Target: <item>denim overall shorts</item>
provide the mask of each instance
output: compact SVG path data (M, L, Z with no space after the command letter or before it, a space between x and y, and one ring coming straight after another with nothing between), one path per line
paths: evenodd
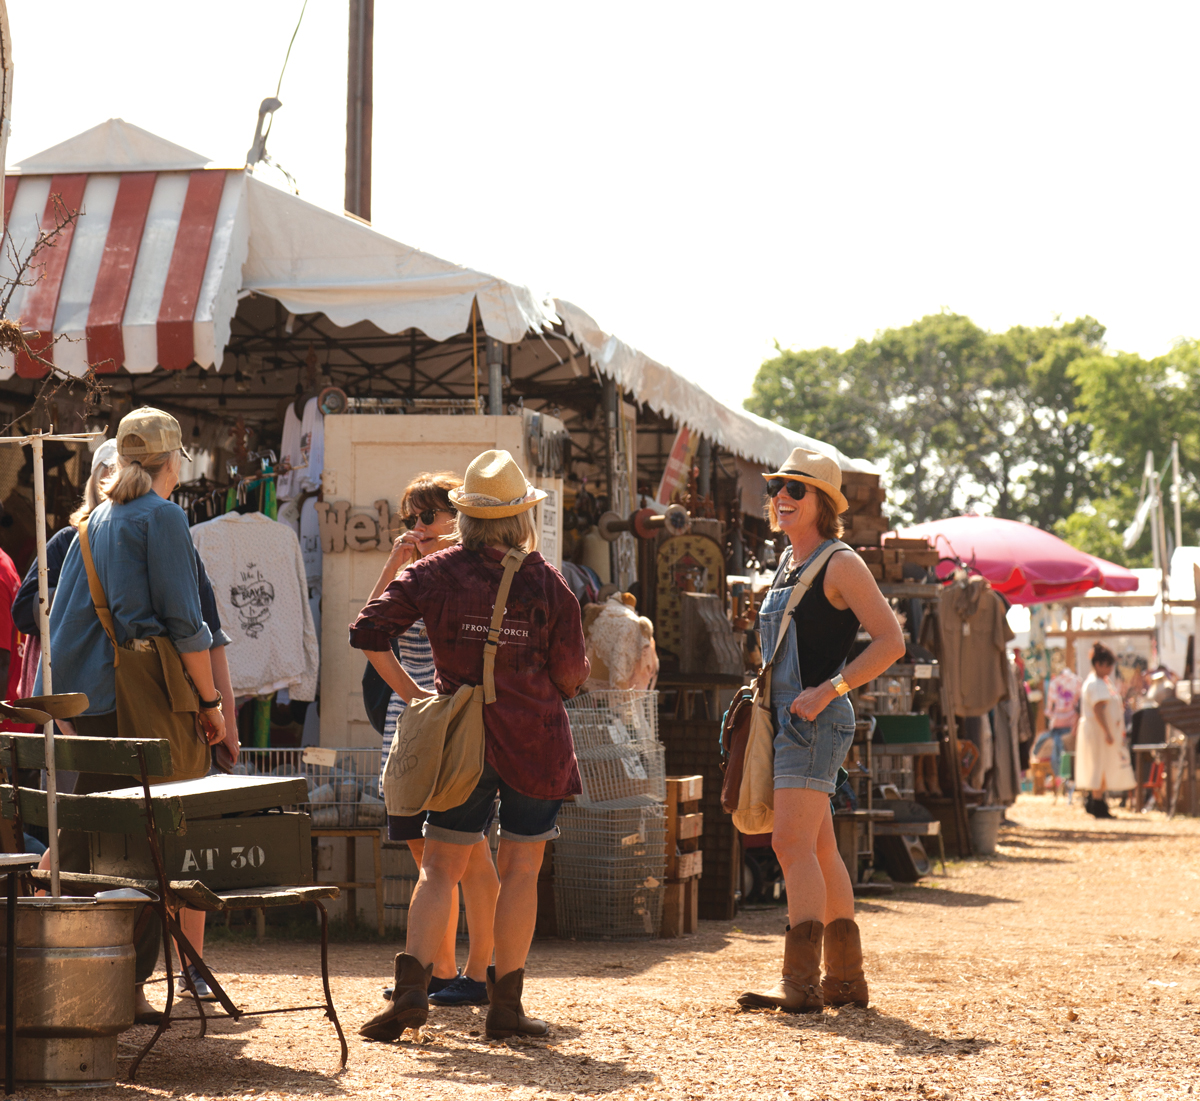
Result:
M847 697L837 697L812 721L804 720L788 709L804 687L800 673L795 631L787 630L787 635L772 668L771 701L776 727L774 742L774 788L807 788L833 795L835 791L836 773L843 763L853 741L855 722L853 707ZM759 627L763 655L772 653L782 624L784 609L795 585L785 584L768 591L759 612ZM832 540L819 545L798 570L788 571L793 579L798 579L803 570ZM844 660L836 671L841 672L845 664Z

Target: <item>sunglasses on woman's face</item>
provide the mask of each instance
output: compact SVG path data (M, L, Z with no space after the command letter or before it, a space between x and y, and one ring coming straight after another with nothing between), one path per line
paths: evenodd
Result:
M774 498L783 492L797 502L806 498L807 486L805 482L782 478L772 478L767 480L767 492L770 497Z
M444 512L450 515L455 515L454 510L442 509L427 509L415 514L402 517L402 521L404 525L408 530L412 530L416 525L419 519L424 526L428 527L433 525L438 515Z

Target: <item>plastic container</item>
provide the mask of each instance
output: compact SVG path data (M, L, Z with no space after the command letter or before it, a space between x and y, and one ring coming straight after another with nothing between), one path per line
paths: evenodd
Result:
M932 738L930 719L928 713L915 713L911 714L879 714L875 715L877 732L885 744L900 744L930 742Z
M1005 807L997 805L970 807L969 826L973 849L977 855L994 855L997 849L998 834Z

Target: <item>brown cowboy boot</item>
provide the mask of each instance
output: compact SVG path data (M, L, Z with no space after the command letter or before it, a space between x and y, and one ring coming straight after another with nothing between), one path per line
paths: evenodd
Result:
M405 953L398 953L395 958L395 971L392 997L385 1009L359 1029L359 1035L371 1040L384 1041L397 1041L406 1028L419 1028L426 1023L428 1016L427 990L432 971L432 963L423 967L416 958Z
M853 919L836 919L824 928L824 944L825 975L821 984L825 1005L836 1006L852 1004L865 1009L869 1002L868 987L863 970L863 961L859 928Z
M550 1026L544 1021L526 1016L521 1001L523 986L524 969L517 969L497 979L494 966L488 966L486 974L486 983L489 1005L485 1026L485 1036L490 1039L505 1039L517 1035L543 1037L549 1034Z
M786 930L781 980L769 991L743 993L738 999L739 1006L746 1008L778 1008L791 1013L819 1012L824 1005L820 988L820 959L823 923L809 920Z

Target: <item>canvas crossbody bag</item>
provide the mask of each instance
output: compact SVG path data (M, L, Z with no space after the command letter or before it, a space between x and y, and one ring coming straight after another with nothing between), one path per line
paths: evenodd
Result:
M483 655L482 683L478 685L462 684L453 695L439 694L415 700L404 710L383 770L382 783L385 805L390 816L411 816L430 811L445 811L461 805L475 788L483 772L485 756L483 705L495 702L494 667L507 600L514 577L527 553L512 547L502 560L503 570Z
M723 809L732 814L735 827L744 834L768 833L773 830L774 750L775 725L771 705L771 672L799 603L831 556L840 550L849 549L845 543L836 541L827 547L805 568L793 589L785 606L773 651L752 684L739 690L724 717L721 734L724 775L721 796Z
M210 748L198 725L199 697L170 638L165 636L129 641L123 646L117 642L113 618L94 564L87 532L88 518L79 524L78 537L94 608L114 651L114 675L117 722L120 738L167 739L170 744L172 774L154 783L193 779L206 775L210 766Z

